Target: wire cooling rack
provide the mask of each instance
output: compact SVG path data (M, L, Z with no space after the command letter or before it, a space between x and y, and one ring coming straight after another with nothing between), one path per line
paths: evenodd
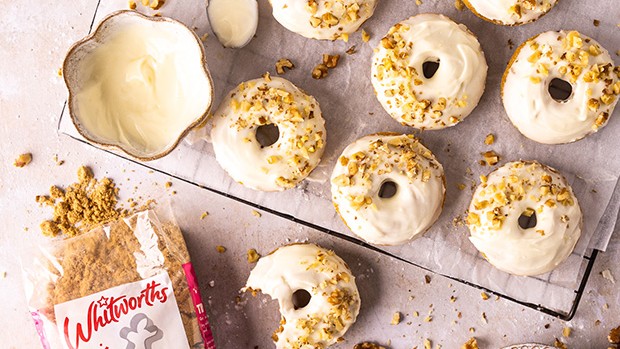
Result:
M541 295L541 299L545 299L545 295L560 293L565 301L561 307L540 302L528 302L514 293L510 294L500 291L501 287L493 287L442 272L436 269L409 259L402 253L368 244L354 237L335 230L323 225L285 213L273 208L258 204L253 200L236 195L234 191L225 189L196 181L192 171L180 171L172 167L168 163L159 161L147 163L138 162L117 152L101 149L109 153L140 165L150 170L158 172L193 185L198 188L218 194L297 223L317 230L372 250L435 274L441 275L457 282L468 285L527 307L564 320L571 320L578 307L598 253L597 249L587 249L585 253L574 253L569 257L569 261L578 273L578 283L571 283L573 287L567 287L565 283L557 280L553 272L540 276L528 278L528 282L522 285L518 284L522 279L517 279L501 274L497 282L510 283L518 283L511 288L532 288ZM65 103L62 110L58 126L59 131L80 142L93 146L82 138L73 130L69 129L67 125L71 125L70 117ZM461 251L466 259L477 261L482 260L476 251ZM91 33L102 2L98 0L89 30ZM184 148L186 144L181 144L178 148ZM215 162L211 160L210 166Z

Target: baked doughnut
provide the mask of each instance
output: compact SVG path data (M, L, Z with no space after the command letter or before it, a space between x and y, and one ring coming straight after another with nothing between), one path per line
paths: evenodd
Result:
M346 263L332 251L325 249L314 244L294 244L279 248L267 256L261 258L251 272L244 289L255 293L259 291L278 300L282 319L281 325L272 336L277 348L296 349L326 348L339 340L356 320L361 303L354 277Z
M441 213L445 196L445 179L442 165L437 161L432 153L411 135L377 134L361 138L347 146L338 160L331 177L331 188L333 204L343 220L355 234L370 243L384 245L402 244L423 233L435 222Z
M535 21L547 13L559 0L463 0L464 4L477 16L485 20L496 24L514 26L529 23Z
M339 39L348 40L348 35L356 31L367 19L371 17L377 4L377 0L269 0L272 6L274 18L287 29L308 38L324 40L334 40Z
M489 262L499 269L512 274L529 276L546 273L554 269L571 254L581 234L582 222L582 213L576 197L566 179L556 170L534 161L518 161L509 163L492 172L488 177L481 176L481 183L474 193L466 221L471 234L470 240Z
M381 41L373 56L371 80L377 97L382 106L391 116L402 124L422 129L439 129L455 125L469 115L478 103L484 91L487 72L487 64L478 40L464 25L456 23L443 15L433 14L420 14L394 25Z
M609 53L595 41L575 31L549 31L536 36L528 40L517 49L504 73L501 90L504 107L510 119L523 135L537 142L548 144L555 144L573 142L597 131L607 123L620 93L620 67L615 67Z
M252 189L264 191L280 191L291 188L307 177L319 162L324 151L326 136L325 123L318 102L285 79L265 75L263 79L256 79L242 83L228 94L214 115L211 136L216 158L218 162L234 180Z

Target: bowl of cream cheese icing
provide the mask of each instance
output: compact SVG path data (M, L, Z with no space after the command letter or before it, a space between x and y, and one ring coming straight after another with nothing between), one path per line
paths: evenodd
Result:
M115 148L141 161L153 160L166 155L173 150L190 130L205 121L212 105L213 85L207 65L203 46L196 34L182 23L166 17L149 17L134 11L117 11L104 18L93 33L74 44L67 54L63 66L65 82L69 91L68 105L71 118L79 133L90 142L104 148Z

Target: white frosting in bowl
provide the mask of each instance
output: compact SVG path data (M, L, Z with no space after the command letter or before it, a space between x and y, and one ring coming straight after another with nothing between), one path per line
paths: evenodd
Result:
M210 25L216 36L222 45L226 47L237 48L241 48L251 41L257 30L259 16L257 0L210 0L208 4L207 11Z
M282 318L281 326L272 336L278 349L306 349L325 348L337 342L356 320L361 302L355 279L346 263L332 251L325 249L314 244L294 244L279 248L270 254L260 259L251 273L246 284L245 291L259 291L278 301ZM292 295L299 290L305 290L312 296L306 306L297 308Z
M341 217L353 232L369 243L384 245L402 244L424 233L438 218L442 210L445 194L444 174L442 165L437 161L432 153L411 135L379 134L361 138L347 146L338 160L331 177L332 200ZM391 182L392 192L387 195L386 182Z
M620 67L616 67L607 50L594 40L575 31L549 31L531 38L516 51L504 74L502 86L502 96L504 107L510 119L523 135L535 141L546 144L558 144L576 141L600 129L607 124L620 95ZM549 90L554 79L560 79L571 85L572 92L566 100L555 100Z
M471 233L470 240L489 262L499 269L512 274L529 276L543 274L553 270L571 254L581 234L582 222L582 212L572 189L563 176L554 169L536 162L517 161L509 163L492 172L487 178L483 177L483 181L474 193L467 218L467 224ZM536 224L532 227L520 225L519 220L522 215L535 218Z
M376 49L372 61L371 79L377 98L385 110L396 120L403 124L421 129L439 129L455 125L469 115L477 105L484 91L487 72L487 65L484 54L477 39L464 25L456 23L443 15L431 14L420 14L399 23L392 27ZM438 67L432 76L424 74L424 64L428 62L439 63Z
M69 106L72 117L79 131L91 141L107 146L115 146L140 159L147 160L163 156L173 148L187 131L205 118L211 106L212 92L211 79L206 68L202 47L197 37L182 24L166 18L151 19L134 12L121 12L112 15L103 21L92 36L78 43L70 50L65 61L65 80L70 91Z

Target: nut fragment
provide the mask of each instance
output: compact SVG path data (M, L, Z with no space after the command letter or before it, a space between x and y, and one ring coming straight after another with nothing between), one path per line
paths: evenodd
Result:
M331 69L336 67L339 61L340 57L340 55L335 55L323 54L323 63L327 68Z
M216 245L216 250L218 253L222 253L226 252L226 248L224 246L220 245L218 245L217 247Z
M322 79L328 76L328 69L326 65L322 63L320 64L319 64L313 69L312 73L312 77L315 79Z
M294 68L295 67L293 63L289 59L283 58L279 59L276 63L276 70L277 74L281 75L285 73L285 68L289 69L289 70Z
M247 250L247 261L250 263L255 263L260 259L261 255L253 248Z
M485 139L484 143L487 145L492 145L495 141L495 136L492 134L488 134Z
M355 345L353 349L386 349L386 348L377 344L370 342L363 342Z
M32 160L32 154L30 153L26 153L19 155L17 159L16 158L13 164L16 167L21 168L27 166Z
M363 29L362 28L361 38L362 36L362 41L365 42L369 42L370 38L370 34Z
M401 320L401 316L400 312L395 312L393 315L391 322L391 325L397 325L399 324Z
M608 336L608 341L612 344L620 344L620 326L611 330Z
M475 337L472 337L465 343L461 346L461 349L478 349L478 346L477 341Z
M493 166L497 164L500 160L500 156L493 151L488 151L480 154L483 156L483 160L486 165Z

